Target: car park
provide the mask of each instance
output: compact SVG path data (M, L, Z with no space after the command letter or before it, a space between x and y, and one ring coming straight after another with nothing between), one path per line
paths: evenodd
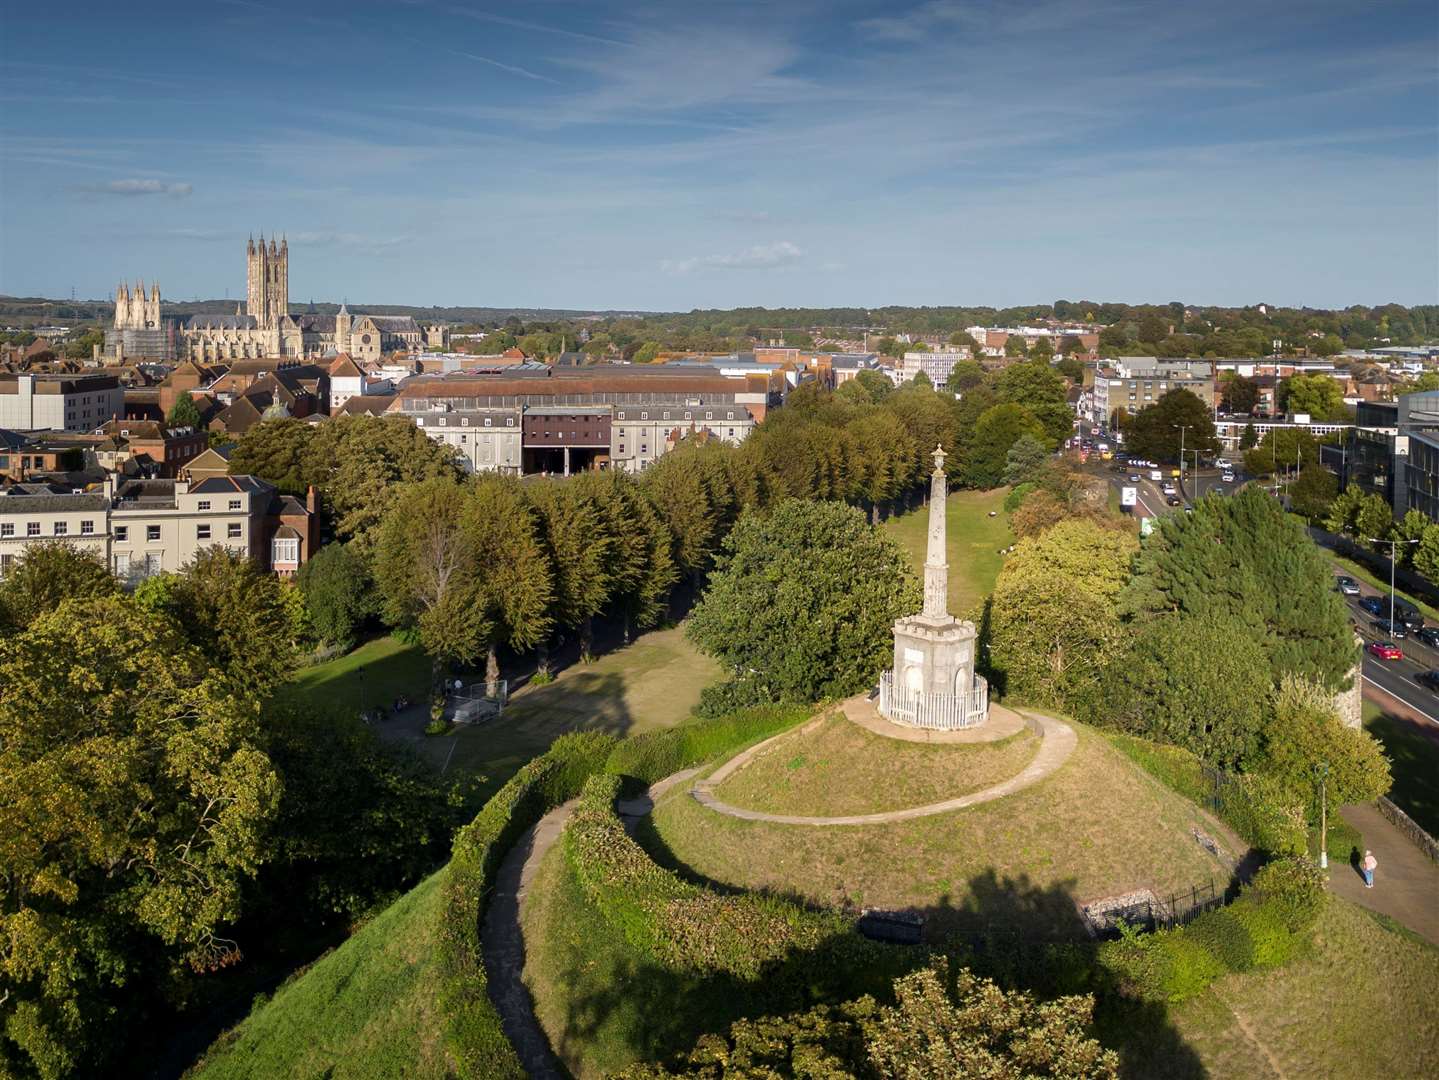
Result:
M1373 621L1371 625L1381 634L1388 638L1401 639L1407 637L1407 631L1403 623L1396 620L1392 624L1388 618L1381 618Z
M1380 659L1388 661L1398 661L1403 659L1404 655L1400 647L1389 641L1369 643L1367 650L1370 654Z
M1428 627L1417 630L1414 635L1415 639L1432 648L1439 649L1439 628Z
M1362 597L1358 602L1360 609L1372 615L1388 614L1388 603L1384 598L1377 596Z
M1415 677L1415 681L1422 686L1434 692L1439 692L1439 670L1429 670L1419 674Z
M1336 586L1338 591L1342 594L1348 596L1356 596L1360 595L1360 588L1357 582L1353 578L1341 575L1336 580Z

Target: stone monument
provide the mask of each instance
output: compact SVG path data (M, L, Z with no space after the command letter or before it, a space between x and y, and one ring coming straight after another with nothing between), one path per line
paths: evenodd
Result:
M974 727L986 721L988 708L986 680L974 673L977 630L972 622L955 619L947 610L946 480L943 465L946 454L938 446L934 453L935 467L931 477L927 555L924 570L923 610L918 614L900 618L894 625L894 667L881 676L879 712L893 722L917 727L946 730Z

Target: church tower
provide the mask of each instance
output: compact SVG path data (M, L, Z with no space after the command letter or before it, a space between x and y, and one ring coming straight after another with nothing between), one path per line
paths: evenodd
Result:
M271 237L268 246L262 234L258 246L252 235L247 247L247 314L255 318L259 328L273 328L288 312L288 249L287 240L277 244Z
M342 301L341 307L336 317L335 328L335 348L337 353L348 353L350 348L350 341L352 322L352 317L347 308L347 304Z

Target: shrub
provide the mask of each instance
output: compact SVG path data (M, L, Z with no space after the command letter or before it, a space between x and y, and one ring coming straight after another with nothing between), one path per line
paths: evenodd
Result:
M704 687L701 691L700 700L694 711L695 716L706 719L718 719L740 710L756 707L773 702L768 689L752 676L731 678Z
M1030 480L1016 485L1006 496L1003 502L1003 509L1007 512L1013 512L1030 492L1034 491L1037 485Z
M1222 962L1207 946L1202 936L1191 936L1185 927L1146 935L1128 935L1123 940L1102 945L1099 955L1101 966L1115 979L1122 994L1147 1001L1176 1003L1197 995L1226 970Z
M1301 939L1290 931L1281 912L1275 906L1243 900L1234 904L1227 910L1246 935L1248 956L1252 966L1263 968L1280 966L1292 958Z
M768 705L736 712L715 719L691 721L669 729L644 734L626 739L614 747L605 766L606 772L637 779L648 784L717 756L779 733L805 720L812 713L808 707Z
M1301 933L1311 928L1317 920L1328 900L1324 874L1314 862L1302 857L1276 859L1257 870L1245 893L1258 897L1263 904L1276 912L1291 933Z
M1187 929L1190 940L1200 943L1230 971L1245 971L1255 965L1254 950L1246 923L1235 912L1236 905L1207 912L1192 922Z
M447 1040L461 1077L523 1078L525 1073L501 1027L500 1020L486 992L486 976L481 955L480 926L501 860L522 834L553 807L577 795L587 776L599 770L613 749L615 740L605 734L590 732L560 736L546 754L529 762L494 795L472 822L457 833L445 882L439 941L440 963L439 1003L447 1016Z

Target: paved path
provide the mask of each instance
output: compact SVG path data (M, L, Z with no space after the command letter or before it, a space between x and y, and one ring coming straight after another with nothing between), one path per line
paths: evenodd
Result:
M1058 719L1034 713L1025 713L1042 725L1044 733L1039 752L1020 773L994 786L956 798L923 806L870 814L828 817L782 815L751 810L725 803L714 796L713 787L776 741L790 733L783 733L738 754L708 778L695 784L691 791L692 797L711 810L740 819L792 825L817 826L846 826L883 824L950 812L1008 796L1043 780L1064 764L1077 744L1077 736L1073 728Z
M515 844L502 861L482 928L482 951L490 996L500 1016L503 1030L531 1080L565 1080L568 1074L551 1052L550 1045L534 1014L532 1000L522 978L525 961L525 951L520 914L524 898L541 858L557 839L577 800L571 800L547 814Z
M1362 833L1365 845L1372 850L1378 863L1373 890L1365 888L1359 872L1347 863L1330 861L1330 891L1362 906L1389 916L1434 943L1439 945L1439 867L1371 804L1357 804L1341 808L1342 817Z
M987 721L975 727L950 731L941 731L896 724L879 713L876 702L867 696L861 695L846 700L841 706L842 712L848 719L874 734L897 740L933 744L968 744L998 741L1019 733L1025 726L1024 718L1012 710L996 704L989 704Z

